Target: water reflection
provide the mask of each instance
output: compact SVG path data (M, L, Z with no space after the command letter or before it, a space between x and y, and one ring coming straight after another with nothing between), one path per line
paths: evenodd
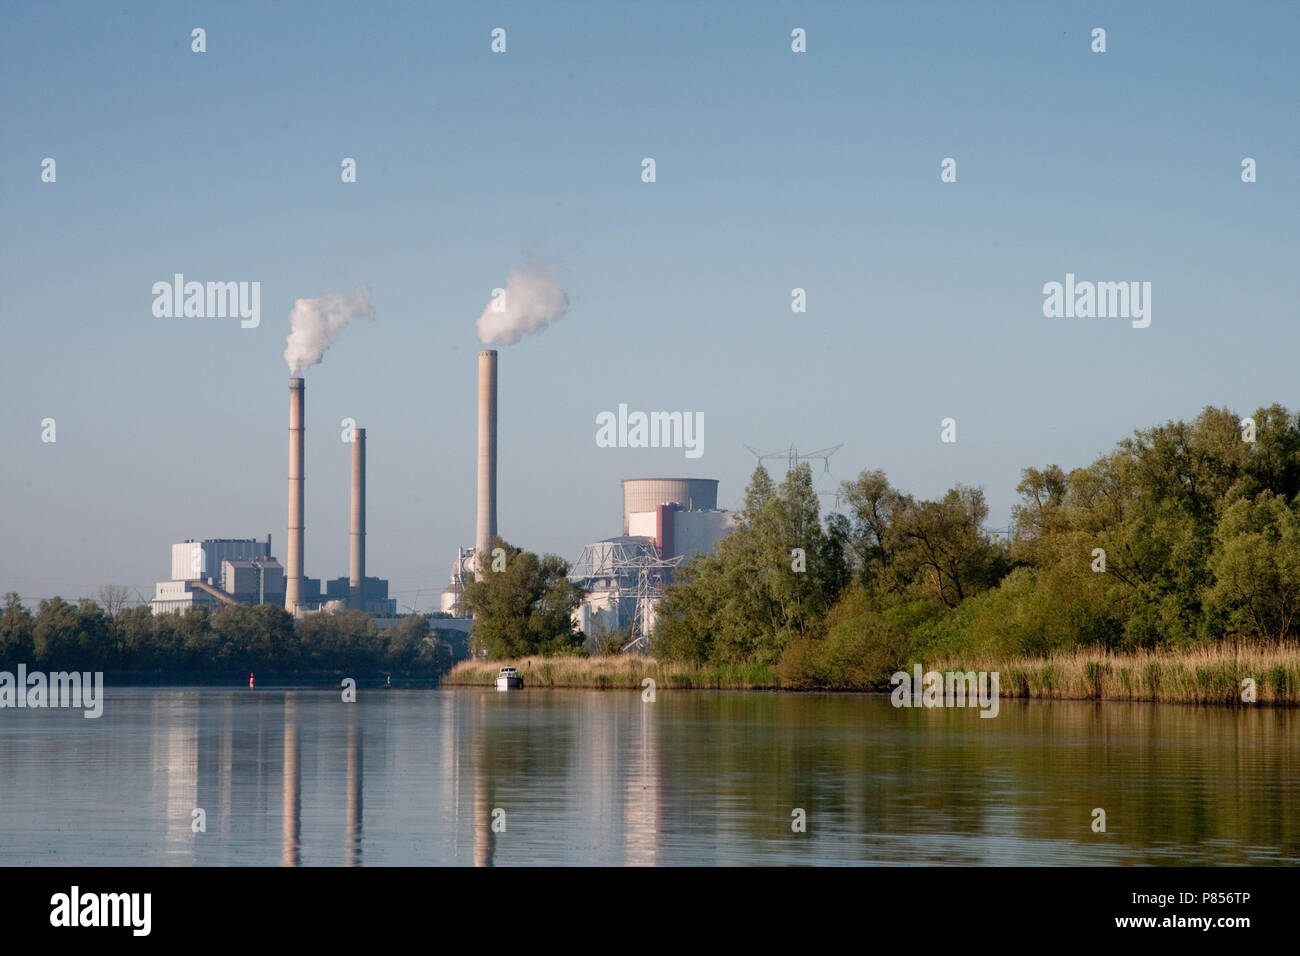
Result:
M357 866L361 865L362 841L362 798L363 756L360 730L355 709L350 713L347 734L346 807L345 830L345 866Z
M634 737L635 744L626 765L622 790L624 800L623 815L625 835L623 863L630 865L653 865L658 861L659 803L658 712L653 705L646 704L640 709L637 730Z
M200 808L198 800L199 763L198 692L183 692L154 699L152 709L152 723L153 779L161 790L158 800L165 808L165 852L169 855L184 854L192 851L195 838L194 823L194 810Z
M284 704L282 805L281 866L298 866L301 861L300 823L301 801L301 780L299 758L299 739L296 721L296 703L294 691L285 695Z
M980 720L975 711L896 709L877 696L661 692L651 705L634 692L452 690L363 692L355 704L343 704L336 690L109 689L102 719L51 710L10 710L0 722L0 864L493 865L548 864L641 865L735 863L1112 863L1255 864L1300 862L1300 778L1296 746L1300 715L1290 710L1233 710L1148 704L1004 702L998 719ZM1107 833L1091 832L1091 810L1106 809ZM806 833L790 828L796 808L807 815ZM194 832L193 810L206 811L206 830Z

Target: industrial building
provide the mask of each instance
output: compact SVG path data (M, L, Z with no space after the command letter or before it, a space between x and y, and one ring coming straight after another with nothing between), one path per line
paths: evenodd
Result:
M623 510L621 535L589 544L572 567L569 577L588 593L573 615L577 625L587 636L590 649L596 636L626 632L631 638L628 644L642 647L653 628L655 606L676 565L699 553L708 552L734 528L734 516L717 508L718 480L702 478L635 478L622 481ZM478 355L477 424L477 500L474 548L458 548L447 584L440 593L440 609L459 623L467 623L464 599L466 581L486 566L492 539L497 535L497 476L498 352L484 349ZM301 390L297 388L290 422L301 421ZM300 490L291 484L291 521L295 506L301 508Z
M631 534L630 519L632 514L652 511L660 505L675 504L689 512L717 511L717 491L719 482L715 479L685 478L641 478L623 480L623 535Z
M460 618L468 616L464 606L465 583L468 576L475 572L475 548L458 548L458 553L451 570L448 585L441 591L440 609L454 618Z
M210 577L220 579L222 562L226 560L238 560L267 559L271 558L271 537L268 533L265 542L255 539L214 539L196 540L190 539L172 545L171 577L172 581L204 580Z
M222 602L199 582L187 581L165 581L156 583L155 595L149 605L153 614L158 615L170 613L187 613L192 607L206 607L213 610Z
M149 604L154 614L184 613L196 605L213 609L224 604L285 604L286 574L279 561L271 556L271 538L269 534L265 541L254 539L219 539L189 540L172 545L172 580L157 582L155 595ZM327 582L325 594L320 579L302 578L298 601L302 612L318 610L328 601L337 601L351 608L356 583L350 574ZM378 616L391 617L396 616L396 601L388 597L389 582L383 578L366 577L361 591L364 595L362 610Z
M628 635L627 647L643 648L654 627L655 610L665 585L671 580L674 567L697 554L709 552L734 528L735 515L717 509L717 479L624 479L623 486L623 535L588 544L570 570L570 578L588 593L574 614L575 623L588 637L588 650L594 650L597 637L622 633Z
M373 577L364 577L364 597L358 606L355 602L355 594L350 576L346 576L326 581L325 602L338 601L349 609L357 609L376 616L388 618L397 617L397 601L388 597L389 580Z
M587 544L568 576L588 593L574 614L574 622L588 637L588 650L594 650L596 637L623 633L641 647L653 629L655 609L664 586L671 580L673 568L696 554L709 552L734 528L735 514L717 508L718 480L697 478L641 478L622 481L623 500L622 535ZM481 541L489 527L495 534L495 394L495 364L480 360L480 410L486 407L494 414L480 415L479 524L476 539ZM441 592L440 610L458 619L465 617L464 596L466 580L477 571L476 548L459 548L447 584Z
M254 539L191 539L171 545L172 580L156 583L155 595L149 606L154 614L185 612L195 606L214 608L222 604L247 603L284 603L285 575L280 563L271 556L271 537L268 533L265 541ZM315 581L315 590L319 597L319 581Z
M620 536L588 544L572 567L569 577L587 593L573 615L574 624L587 635L587 649L595 652L597 639L609 635L626 635L631 639L627 643L637 643L638 636L647 636L653 631L655 606L676 560L661 560L653 538L638 536Z
M243 560L223 560L222 565L221 588L239 602L251 604L282 603L284 598L285 580L284 569L274 557Z

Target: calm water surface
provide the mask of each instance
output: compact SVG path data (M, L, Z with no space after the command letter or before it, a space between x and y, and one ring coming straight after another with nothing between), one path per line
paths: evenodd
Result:
M361 690L357 704L343 704L338 690L108 689L102 718L87 721L78 710L0 710L0 865L789 864L1292 864L1300 862L1300 714L1291 710L1231 710L1145 704L1004 701L997 719L980 719L976 710L894 709L886 696L664 691L649 705L634 691ZM1107 833L1091 831L1092 809L1107 813ZM807 833L791 832L794 808L807 814ZM206 811L206 832L193 833L194 809Z

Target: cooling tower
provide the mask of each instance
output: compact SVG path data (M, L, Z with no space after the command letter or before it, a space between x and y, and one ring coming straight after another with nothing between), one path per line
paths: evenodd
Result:
M364 610L365 548L365 428L355 428L353 434L351 462L350 527L349 581L349 608L356 610Z
M661 505L677 503L689 510L716 510L717 504L718 480L695 478L657 478L653 479L623 479L623 535L629 534L629 515L634 512L653 511Z
M296 613L300 604L303 578L304 490L304 432L305 428L304 405L305 382L303 378L290 378L289 478L287 546L285 573L285 608L291 613Z
M491 543L497 532L496 494L497 482L497 350L481 350L478 357L478 408L477 431L478 452L477 463L477 517L475 543L475 555L476 575L481 578L487 569L490 558Z

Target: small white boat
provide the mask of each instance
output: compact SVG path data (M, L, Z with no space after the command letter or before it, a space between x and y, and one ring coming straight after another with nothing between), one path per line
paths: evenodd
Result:
M523 688L523 681L514 667L501 667L496 682L496 689L500 691L519 689Z

